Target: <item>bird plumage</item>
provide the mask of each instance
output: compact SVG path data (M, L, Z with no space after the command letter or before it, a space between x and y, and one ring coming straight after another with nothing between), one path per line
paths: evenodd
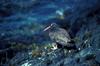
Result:
M59 27L57 24L53 23L44 30L47 31L50 38L53 42L57 43L57 45L65 47L66 46L68 48L75 48L75 44L71 43L71 39L69 33L64 29Z

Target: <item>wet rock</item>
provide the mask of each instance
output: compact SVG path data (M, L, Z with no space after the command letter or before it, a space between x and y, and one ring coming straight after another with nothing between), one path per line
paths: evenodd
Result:
M19 65L23 65L21 66L25 65L29 65L32 66L30 65L39 66L43 66L44 65L45 66L54 64L58 62L63 58L64 58L64 54L61 50L60 50L56 50L51 52L47 52L47 54L46 54L42 56L43 55L39 56L36 55L36 57L32 57L32 56L33 55L28 52L23 52L19 53L11 60L10 61L8 64L18 66ZM59 54L60 51L62 52L60 53ZM47 50L47 49L46 48L46 50Z
M19 53L21 52L17 53L15 57L13 57L13 59L9 61L8 65L13 65L17 66L19 64L17 63L21 63L23 60L30 59L31 55L30 57L29 54L24 52Z
M75 55L76 58L79 58L79 62L82 62L87 61L93 59L95 59L95 49L91 48L88 48L84 49Z
M100 59L99 54L100 56L100 49L96 54L96 60L100 65Z
M76 62L74 58L72 58L68 57L70 58L65 58L64 62L64 66L74 66L75 63L76 65Z

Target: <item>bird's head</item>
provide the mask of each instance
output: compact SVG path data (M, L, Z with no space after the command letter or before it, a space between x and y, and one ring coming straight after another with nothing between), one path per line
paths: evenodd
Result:
M59 26L55 23L51 23L50 26L46 27L43 31L45 32L46 31L57 30L55 29Z

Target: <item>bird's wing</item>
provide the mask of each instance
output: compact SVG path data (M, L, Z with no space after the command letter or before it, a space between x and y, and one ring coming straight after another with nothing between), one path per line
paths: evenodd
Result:
M62 35L69 39L71 40L69 33L64 29L60 28L59 31L59 33L64 34Z
M70 39L64 34L60 32L53 32L49 33L50 38L54 41L60 43L58 44L66 45Z

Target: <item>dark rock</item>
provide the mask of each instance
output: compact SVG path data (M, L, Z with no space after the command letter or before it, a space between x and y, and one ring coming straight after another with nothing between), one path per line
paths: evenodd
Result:
M95 50L92 48L88 48L84 49L74 56L77 58L80 58L80 62L89 61L87 60L95 59Z
M100 49L96 54L96 60L100 65L100 59L99 54L100 56Z

